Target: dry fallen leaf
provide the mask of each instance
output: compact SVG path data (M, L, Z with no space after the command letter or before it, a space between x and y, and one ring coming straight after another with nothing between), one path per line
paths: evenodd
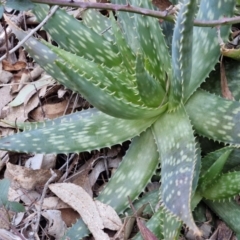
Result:
M228 85L225 69L223 62L223 60L222 58L220 64L221 80L221 89L223 98L225 98L229 100L234 100L234 95L233 97L232 93L229 88Z
M67 228L66 225L62 219L61 214L62 213L58 210L47 210L41 213L47 220L48 218L49 223L49 227L47 229L48 234L52 236L57 240L61 239L64 235L65 232Z
M58 103L50 104L44 104L41 108L41 106L32 111L31 116L35 121L39 121L42 120L42 110L44 111L45 115L46 118L51 119L52 119L63 116L64 113L66 108L68 105L68 101L66 100L63 101ZM72 109L70 108L69 107L66 113L70 113Z
M74 210L71 208L67 208L63 209L60 209L62 218L65 223L68 226L66 227L71 227L72 225L76 223L76 222L80 217L79 213Z
M2 109L6 104L8 104L13 98L13 97L10 93L10 86L5 86L1 88L0 91L0 97L1 95L0 102L0 113Z
M32 157L31 157L26 161L25 166L26 167L34 170L39 169L41 169L43 158L44 155L42 154L36 154Z
M14 240L12 239L17 240L21 240L23 239L14 234L9 231L8 231L4 229L0 229L0 239L9 240Z
M28 120L28 113L38 106L39 102L39 99L37 94L35 94L30 100L26 106L22 105L21 105L17 107L9 107L6 109L5 110L6 118L5 116L4 121L11 123L20 122L24 122L27 118Z
M45 154L43 157L42 167L40 168L45 169L55 168L57 156L56 154Z
M36 94L37 90L38 90L46 86L54 84L55 81L49 76L47 75L36 81L30 84L24 86L21 90L17 96L13 101L9 103L9 106L14 107L18 106L24 103L25 106L26 104L33 95Z
M92 187L89 180L89 173L92 168L93 162L95 161L94 158L93 158L88 161L80 168L78 173L76 174L75 175L72 182L73 183L76 185L81 186L91 197L93 196Z
M4 70L0 70L0 82L5 84L9 83L13 76L14 75L10 72Z
M49 187L59 198L68 204L74 209L81 215L82 219L88 227L91 232L96 240L105 240L110 239L107 234L103 232L104 227L104 221L106 221L102 219L101 215L103 216L105 214L103 212L100 216L99 210L100 212L102 208L98 209L96 204L93 200L86 192L83 188L74 184L70 183L58 183L56 184L51 184ZM108 218L112 219L115 217L108 215ZM112 222L118 223L118 220L112 220Z
M3 65L3 70L10 71L18 71L26 68L26 62L22 61L19 61L13 64L12 63L5 60L2 61Z
M51 174L50 170L41 169L37 170L30 169L25 167L16 165L9 163L7 163L7 171L6 169L7 174L10 174L7 176L10 176L12 180L16 182L23 188L30 190L34 189L35 187L44 186L44 185L48 180L51 176ZM60 172L58 171L55 172L60 176Z
M110 240L110 239L107 234L103 232L104 226L101 217L100 217L96 206L94 201L92 199L81 187L71 183L60 183L56 184L51 184L49 187L58 197L68 204L80 214L83 220L88 227L91 232L96 240Z
M99 212L100 216L101 217L103 221L104 227L113 230L119 230L122 226L122 222L121 220L114 209L110 206L103 203L97 200L95 200L95 203Z
M1 207L0 210L0 229L7 229L7 231L10 227L10 225L9 216L7 210L3 207Z
M57 197L46 197L43 202L42 207L43 210L55 209L56 210L68 208L70 208L70 206L69 205L65 203ZM40 202L38 202L40 201L36 202L35 206L38 210L39 208L39 206Z

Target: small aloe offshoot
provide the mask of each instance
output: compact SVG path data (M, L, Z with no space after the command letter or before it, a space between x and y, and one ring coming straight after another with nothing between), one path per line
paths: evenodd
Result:
M60 9L47 23L44 28L60 46L55 47L45 42L31 38L24 45L29 54L54 78L68 88L81 94L96 108L79 112L43 123L23 124L25 131L0 139L0 149L23 152L60 153L68 153L94 150L120 143L132 138L132 142L118 170L98 197L100 201L109 204L121 215L128 206L128 196L133 200L139 196L161 163L161 186L159 193L162 203L155 219L163 218L163 239L176 239L181 221L197 234L201 234L192 217L192 200L196 194L200 194L199 199L215 196L212 189L209 193L204 191L209 180L207 171L199 180L201 184L197 187L201 159L195 134L196 133L220 142L240 145L240 103L226 100L201 89L200 85L204 82L218 61L220 54L216 29L193 27L194 16L205 21L234 15L235 0L201 0L199 5L197 0L183 0L177 15L172 38L172 44L168 44L158 21L150 17L129 13L117 13L117 22L112 14L107 18L92 10L86 11L81 23ZM84 223L80 220L66 235L72 239L84 237L88 232ZM39 20L43 19L48 11L47 5L36 5L33 11ZM152 3L148 1L132 0L131 5L153 9ZM22 39L27 34L10 23L17 38ZM223 26L220 31L223 39L227 38L230 30L230 26ZM215 165L209 171L214 172L213 176L222 181L229 178L225 175L219 178ZM125 4L124 0L114 0L113 2ZM231 196L238 193L237 189L230 193ZM110 29L102 34L104 29Z

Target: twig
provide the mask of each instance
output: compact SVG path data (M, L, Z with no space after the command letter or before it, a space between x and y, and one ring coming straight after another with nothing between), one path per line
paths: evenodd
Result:
M9 54L12 54L13 53L21 47L29 38L43 26L56 11L58 8L58 6L53 6L50 10L48 14L45 18L37 27L33 29L18 43L14 48L9 51ZM0 58L0 62L1 61L7 57L7 54L5 54Z
M150 16L155 18L162 19L173 22L174 20L174 16L170 15L166 15L166 11L159 11L148 9L132 6L128 4L127 5L123 5L106 3L84 2L79 1L77 0L73 1L65 0L32 0L32 2L39 3L43 3L51 5L67 6L74 7L78 7L88 9L97 9L110 10L128 12ZM221 19L217 20L209 20L205 21L201 20L195 20L194 22L194 26L205 27L214 27L220 25L229 25L233 24L240 23L240 16L236 16L238 17L231 17L227 18L225 17Z
M7 34L6 23L7 22L3 21L4 26L3 27L5 35L5 39L6 51L6 58L10 57L9 56L9 50L8 39Z
M24 83L14 83L4 84L0 84L0 87L8 86L21 85L34 85L37 83L33 82L28 82Z
M42 114L43 120L45 120L46 115L44 110L43 107L39 94L39 93L35 84L32 86L34 86L38 99Z
M35 235L38 232L39 226L41 215L42 207L45 196L49 185L57 176L57 174L51 169L50 168L51 174L51 176L45 184L44 187L39 203L39 207L37 211L37 217L34 233Z

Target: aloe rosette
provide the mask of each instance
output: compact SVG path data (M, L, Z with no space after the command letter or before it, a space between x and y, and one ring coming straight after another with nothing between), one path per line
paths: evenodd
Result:
M94 150L120 143L132 138L132 142L118 170L98 198L103 202L111 205L121 215L128 206L127 195L133 200L137 198L151 179L160 163L161 165L161 186L159 193L162 205L150 221L152 227L159 226L158 221L160 217L163 227L159 238L170 239L177 238L181 221L197 234L201 234L193 219L191 202L196 192L200 199L205 198L213 199L213 195L206 193L197 185L202 157L194 133L222 142L239 146L240 140L240 103L236 101L229 101L201 89L200 85L204 82L218 61L220 53L216 29L192 26L194 18L205 21L233 16L235 0L201 0L198 7L198 1L183 0L176 18L171 45L164 41L170 39L170 35L165 37L158 20L148 16L122 12L117 12L117 22L112 13L108 18L93 10L84 12L82 21L78 21L60 9L49 19L44 28L58 44L57 48L45 42L31 38L25 42L24 46L28 53L54 78L68 88L79 93L89 101L95 108L82 111L50 121L39 123L31 123L21 124L25 131L0 139L0 149L23 152L60 153L68 153ZM78 239L88 234L86 225L80 220L66 235L72 239ZM37 5L33 10L38 19L42 20L48 12L48 5ZM150 1L132 0L131 5L150 9L154 9ZM21 40L27 34L9 22L16 36ZM230 26L223 26L220 31L223 39L228 37ZM209 180L201 177L199 181L206 187ZM114 3L125 4L125 1L113 0ZM231 194L237 194L235 189ZM172 31L165 31L167 35ZM216 174L218 177L220 169Z

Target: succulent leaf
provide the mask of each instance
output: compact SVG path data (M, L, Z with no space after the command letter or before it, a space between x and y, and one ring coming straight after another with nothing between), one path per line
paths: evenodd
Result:
M143 102L148 106L151 107L155 108L160 106L166 102L167 98L166 94L160 83L149 74L144 67L144 60L141 54L137 54L136 72L136 76L139 93Z
M72 227L68 229L63 238L62 239L62 240L71 239L82 239L90 234L90 232L87 227L86 225L81 218L79 219L78 219L76 223L72 225Z
M198 190L204 193L206 190L213 182L222 172L222 170L228 158L232 151L233 150L226 150L215 162L205 173L203 173L199 180L199 186Z
M143 216L147 215L150 216L154 213L154 209L157 205L159 202L159 189L148 192L142 194L144 195L141 198L137 199L133 202L134 207L137 211L139 209L144 205L146 205L142 213ZM123 216L130 216L134 214L132 209L130 207L123 212Z
M104 64L106 66L111 68L114 67L120 68L117 66L121 65L122 59L118 52L118 48L108 41L102 36L93 31L61 9L58 9L56 13L48 21L44 26L44 28L59 45L61 47L73 53L100 64ZM43 19L48 13L49 6L40 4L37 4L33 11L37 17L39 21L42 21Z
M109 19L93 10L87 11L83 21L78 21L60 9L44 27L58 43L58 48L46 43L41 43L32 38L25 43L25 48L46 71L67 87L82 94L88 101L98 109L91 109L46 122L20 125L25 128L24 132L0 139L0 149L25 152L67 153L89 151L116 144L134 138L119 168L100 195L99 200L112 206L121 215L128 206L128 196L133 200L137 198L153 175L161 159L161 197L164 204L148 223L151 229L159 238L176 239L179 233L179 228L182 221L196 233L200 234L192 216L192 210L203 197L213 199L224 199L239 193L240 172L225 173L231 166L235 169L240 166L235 160L237 150L230 147L208 155L203 160L202 176L198 182L201 163L201 155L194 136L192 124L198 134L223 142L238 145L240 144L240 103L226 100L197 89L213 68L217 61L220 53L215 29L207 28L193 28L193 22L197 0L183 0L183 4L178 15L172 42L172 66L162 30L157 19L146 16L128 13L117 13L117 22L112 14ZM235 0L202 0L197 18L204 21L233 15ZM70 239L81 238L89 234L85 225L80 219L67 234ZM44 5L36 5L34 12L40 21L48 14L48 7ZM132 0L132 5L152 9L151 1ZM212 161L207 172L205 159L218 156L218 161ZM15 27L13 30L20 40L25 36L24 32ZM222 38L226 38L230 28L226 26L221 29ZM170 82L170 88L170 106L168 102L168 86ZM113 0L113 2L125 4L125 0ZM102 32L111 26L106 34ZM166 112L167 107L174 111ZM197 184L201 185L196 192ZM230 164L226 163L228 156Z
M228 87L235 100L239 101L240 99L240 66L239 62L231 60L232 61L228 60L229 61L223 61L227 82ZM202 84L201 87L202 88L207 91L221 96L222 95L221 80L220 68L220 64L219 63L216 67L215 71L212 71L207 81Z
M197 156L196 157L195 141L191 124L183 106L175 111L161 116L154 124L152 128L155 139L157 143L162 164L161 165L161 174L162 178L161 191L162 199L164 204L173 214L177 216L183 221L192 229L197 233L200 233L194 222L192 217L190 203L192 195L192 184L196 160Z
M163 218L162 223L163 221L163 227L162 225L163 230L164 240L175 240L179 239L179 235L182 223L181 221L180 221L171 214L167 209L163 209Z
M111 24L112 22L112 28L115 38L116 43L118 47L123 60L123 64L127 70L128 71L132 74L134 73L134 69L136 58L132 51L132 50L129 46L126 41L117 22L113 16L112 11L110 14Z
M141 52L146 60L147 58L149 62L146 66L146 68L149 72L149 73L157 78L164 87L167 81L166 74L170 76L171 65L169 53L167 46L165 42L164 36L158 20L153 18L141 15L135 14L135 20L137 27L138 36L140 45L140 54ZM144 1L134 0L133 5L149 9L154 9L150 1Z
M159 208L154 214L151 218L146 224L146 226L150 231L154 233L154 235L158 237L158 239L171 240L177 240L179 235L179 231L181 226L181 222L179 221L162 206L159 207ZM142 240L142 236L138 233L133 239L134 240Z
M212 183L213 184L206 186L208 187L203 190L205 191L201 191L203 197L205 197L207 199L213 200L217 200L226 199L235 196L240 193L240 172L229 172L231 173L227 173L223 174L215 179Z
M61 83L73 90L81 93L89 102L100 110L106 113L116 117L132 119L141 118L139 117L148 118L153 117L165 111L167 106L166 105L155 108L146 107L140 100L142 99L138 95L138 91L135 90L135 80L133 76L124 71L114 71L103 66L74 55L59 48L51 46L50 44L39 42L33 38L32 38L25 42L25 47L31 55L47 72ZM15 26L12 26L14 32L19 39L21 39L25 36L24 32ZM160 100L166 95L163 91L164 96L160 96Z
M49 73L49 75L50 75L56 79L66 87L73 90L73 91L77 91L76 85L70 81L68 79L57 66L54 62L57 58L57 55L47 46L41 42L37 41L35 38L31 37L23 44L28 53L39 65L43 67L45 71ZM26 33L19 28L12 22L7 18L6 19L8 24L10 25L13 32L19 40L22 40L26 35Z
M225 173L230 171L239 170L240 168L239 160L240 150L239 148L229 147L225 147L210 153L205 156L202 160L201 176L203 174L215 163L216 159L220 158L225 152L230 151L232 151L231 152L226 163L225 163L223 168L222 173Z
M135 200L144 189L149 182L157 167L159 163L159 156L157 152L157 147L154 140L151 130L149 129L138 137L135 137L132 142L129 149L124 157L122 162L116 172L110 180L110 181L99 195L98 200L113 207L117 213L121 213L129 206L128 198L129 196L131 200ZM74 226L74 230L77 228L76 234L74 239L83 237L86 233L86 227L80 219ZM69 230L67 236L71 235L72 230Z
M157 108L149 108L146 106L136 105L131 102L126 100L126 94L129 92L119 91L106 91L108 90L107 86L102 84L101 80L104 82L109 80L109 77L107 80L107 73L110 78L112 73L106 69L94 67L85 61L86 66L85 70L84 79L81 78L82 72L78 68L77 63L79 63L80 59L76 57L71 63L70 66L67 58L65 61L57 60L55 61L58 67L63 71L66 76L77 84L77 88L81 91L81 94L93 105L100 110L112 116L120 118L132 119L149 118L154 117L158 115L166 110L166 104ZM128 95L127 98L132 98L134 101L134 93ZM92 84L94 78L95 73L97 78ZM108 88L111 89L111 86L115 87L115 85L112 85ZM92 72L93 77L90 77ZM122 90L126 89L126 87L121 89ZM111 84L110 80L108 84ZM117 95L118 93L123 95ZM116 93L117 96L113 95ZM84 62L84 59L81 60Z
M171 83L170 94L170 104L171 108L178 106L181 102L183 98L183 86L188 85L190 81L191 76L192 64L192 50L193 28L193 22L195 15L195 13L197 2L196 0L185 0L182 4L178 15L176 21L176 25L174 29L172 43L172 64L173 74Z
M6 137L0 139L0 148L11 151L46 153L69 153L85 151L89 151L113 145L127 140L139 134L151 125L156 119L140 120L131 120L117 119L103 113L95 109L88 109L68 116L66 121L62 116L60 125L49 122L46 127L42 127L42 123L39 128L34 129Z
M124 36L128 44L135 54L139 51L140 45L138 37L137 38L138 34L134 20L135 14L129 12L125 12L117 11L116 13L118 20L120 23L121 24ZM112 3L119 4L126 4L126 0L111 0Z
M220 54L220 50L217 35L216 28L210 28L194 27L193 38L194 45L192 55L192 73L190 82L184 83L184 100L185 102L207 77L218 61ZM229 17L233 16L234 8L235 4L235 0L201 0L199 9L196 19L204 21L209 20L220 19L225 17ZM222 26L221 29L221 36L224 40L227 38L230 30L230 26Z
M146 227L159 239L165 239L163 234L162 217L163 219L164 209L162 205L154 214L150 220L146 223ZM133 239L134 240L141 240L143 239L139 232Z
M128 195L132 201L143 191L145 186L149 182L159 163L159 156L157 152L157 147L154 140L152 133L150 129L148 130L140 135L140 136L133 139L131 146L124 158L124 163L119 166L118 171L114 174L112 178L105 188L100 194L98 198L101 201L111 206L118 212L123 211L128 205Z
M240 234L240 228L239 230L240 222L240 207L238 203L237 204L235 200L227 201L218 201L204 200L204 201L208 206L208 207L216 213L230 228L234 231L238 238L239 240Z
M197 132L202 135L213 139L227 143L236 144L236 145L240 144L240 128L239 130L240 122L240 103L235 101L229 101L217 96L213 95L202 90L198 90L191 98L186 105L186 110L193 125Z
M111 41L115 41L115 40L112 29L111 28L111 20L107 17L102 14L98 11L93 9L86 9L82 14L83 23L89 28L90 28L98 34L104 36L105 39L111 42Z

